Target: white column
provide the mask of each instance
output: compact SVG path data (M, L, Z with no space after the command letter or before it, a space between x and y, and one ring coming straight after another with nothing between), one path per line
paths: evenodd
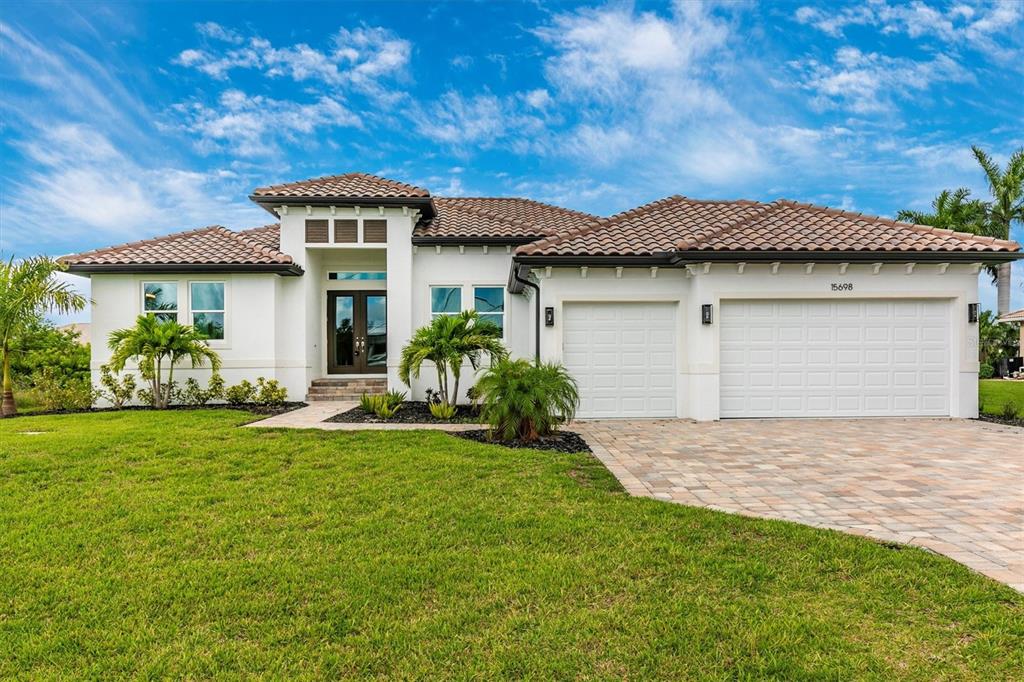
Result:
M414 216L389 215L387 219L387 254L386 258L387 276L387 369L389 389L404 390L398 373L402 348L412 335L412 232L414 225Z

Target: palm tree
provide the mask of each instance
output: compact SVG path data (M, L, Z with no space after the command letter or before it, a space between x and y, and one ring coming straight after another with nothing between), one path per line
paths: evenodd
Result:
M976 146L972 146L972 152L985 173L993 200L987 204L987 227L985 234L1000 239L1006 240L1010 238L1011 223L1024 220L1024 147L1013 153L1005 169L1001 170L988 154ZM996 278L997 288L997 312L1001 315L1009 312L1012 270L1010 261L998 265Z
M15 263L13 258L0 266L0 350L2 354L3 376L3 396L0 405L0 414L4 417L16 414L10 363L11 346L13 338L32 322L40 319L44 311L49 310L64 314L84 309L88 302L86 298L73 290L68 283L57 280L53 275L65 269L59 262L44 256L38 256Z
M116 330L109 335L109 346L113 354L108 364L113 372L122 371L128 359L136 359L144 377L150 382L153 404L156 408L166 408L171 400L174 367L185 358L189 359L193 368L204 365L208 360L214 372L218 371L221 365L219 355L209 347L203 336L191 326L182 325L174 320L158 320L153 314L139 316L134 327ZM167 360L168 372L166 384L162 380L162 370Z
M932 213L926 213L910 210L900 210L897 214L897 220L911 223L977 234L984 230L986 218L986 205L979 199L970 199L970 190L966 188L959 188L953 192L945 188L932 202Z
M422 365L426 360L434 363L437 372L439 392L442 400L453 407L456 403L462 366L467 359L474 370L479 369L482 358L486 357L492 364L507 356L507 351L501 341L501 329L489 321L479 319L477 311L464 311L456 315L440 315L432 320L431 324L419 328L402 351L399 375L402 381L411 387L410 377L419 378ZM453 387L449 391L449 372L454 380Z

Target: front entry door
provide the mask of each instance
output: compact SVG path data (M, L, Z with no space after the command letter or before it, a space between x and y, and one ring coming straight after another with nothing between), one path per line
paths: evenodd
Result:
M386 373L387 321L386 294L382 292L360 292L334 291L328 293L327 301L328 331L327 345L328 353L328 374L359 373Z

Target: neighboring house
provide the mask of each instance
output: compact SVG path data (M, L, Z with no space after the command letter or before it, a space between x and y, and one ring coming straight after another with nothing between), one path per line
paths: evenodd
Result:
M1020 343L1018 347L1018 357L1024 357L1024 309L1008 312L997 319L998 323L1017 324L1020 337Z
M582 417L688 417L692 418L928 415L970 417L977 415L978 335L973 319L981 267L1021 257L1018 244L793 202L699 201L675 195L605 219L521 198L435 198L426 189L365 174L353 173L256 189L250 197L280 222L237 232L214 226L65 257L71 271L92 277L92 323L98 340L146 311L192 323L208 334L223 360L228 383L261 375L279 379L293 397L303 397L315 381L378 378L397 389L400 351L413 331L434 317L474 309L501 326L512 354L563 362L580 383ZM110 352L98 342L92 347L94 379ZM428 369L412 391L416 398L435 380Z
M91 327L90 323L68 323L57 328L61 331L73 333L77 334L77 341L83 345L88 345L91 341Z

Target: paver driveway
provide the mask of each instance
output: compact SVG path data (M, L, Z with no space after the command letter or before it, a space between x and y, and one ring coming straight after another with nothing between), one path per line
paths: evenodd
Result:
M577 422L572 428L583 433L597 455L632 494L744 514L788 520L921 546L948 556L1024 592L1024 429L968 420L874 419L870 420L733 420L703 424L677 420Z

